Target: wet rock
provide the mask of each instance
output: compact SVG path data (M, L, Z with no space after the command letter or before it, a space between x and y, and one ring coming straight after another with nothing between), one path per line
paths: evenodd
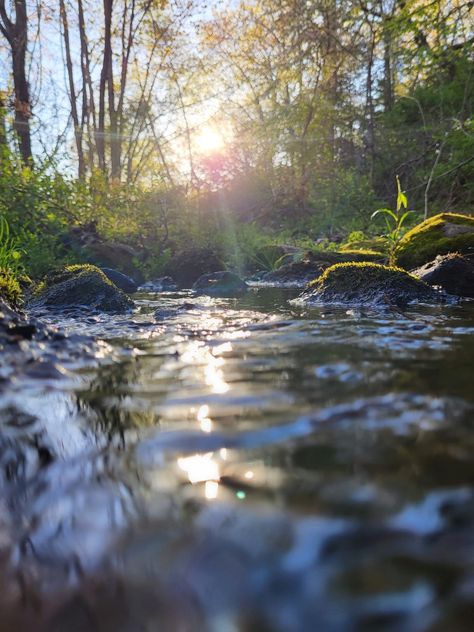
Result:
M474 298L474 263L470 260L456 253L451 253L447 255L440 255L433 261L413 271L413 274L430 285L441 287L450 294L466 297Z
M355 261L368 261L379 260L384 256L371 251L355 250L345 252L335 252L331 251L323 252L315 252L311 251L307 252L303 260L291 262L284 265L273 271L266 273L259 278L258 282L267 285L274 285L284 287L296 287L303 288L309 283L317 278L329 267L334 264Z
M164 273L171 276L181 287L190 287L204 274L210 273L216 270L222 269L223 263L219 255L213 250L209 248L201 248L195 247L176 253L168 263L165 268Z
M143 284L139 287L139 291L148 292L164 292L173 291L177 290L177 286L173 278L169 276L165 276L157 279L148 281Z
M436 303L446 302L447 296L436 291L425 283L401 269L372 263L347 263L334 265L329 268L315 281L308 287L298 300L306 304L319 303L329 303L355 305L404 306L413 302Z
M114 269L105 267L101 269L102 271L112 283L114 283L118 288L127 293L133 293L137 291L138 287L137 283L130 277Z
M225 271L219 271L203 275L194 283L193 288L197 293L217 297L233 297L240 296L246 292L248 288L247 284L237 275L231 272Z
M194 309L196 307L190 303L185 303L173 308L157 309L154 315L155 319L159 321L163 321L177 316L183 313Z
M402 239L397 250L397 264L406 269L413 269L434 260L437 256L454 252L464 255L474 255L474 218L466 215L447 213L442 213L426 220L409 231Z
M273 285L285 287L298 287L302 288L319 276L331 264L308 259L298 262L294 262L282 266L276 270L266 273L260 277L258 281L265 285Z
M124 313L133 308L134 303L126 294L110 281L100 269L90 265L75 265L69 266L58 272L49 274L43 282L36 287L29 301L29 307L34 308L54 307L65 308L83 308L97 310L112 313Z

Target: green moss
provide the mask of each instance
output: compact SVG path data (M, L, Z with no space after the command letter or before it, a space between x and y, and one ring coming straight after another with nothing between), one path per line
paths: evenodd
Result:
M442 213L428 219L411 229L401 240L396 253L397 264L405 268L411 269L422 265L436 258L437 255L458 252L462 254L474 254L474 218L466 215L450 213Z
M352 304L387 304L404 305L413 301L426 302L438 302L442 301L442 296L426 284L401 268L389 266L369 262L338 263L328 268L316 279L311 283L303 296L307 300Z
M340 252L348 256L353 256L355 261L375 261L380 260L385 258L385 254L382 252L374 250L361 248L349 248L350 243L345 247L341 248Z
M353 241L349 241L338 248L341 252L362 251L382 253L386 250L387 240L383 237L378 236L372 238L368 237L366 238Z
M17 279L8 269L0 269L0 299L4 300L9 305L13 307L18 307L21 301L22 295L22 291Z
M41 282L36 285L32 294L35 296L39 295L52 286L70 279L90 274L96 275L105 283L111 286L116 287L99 268L91 264L72 264L59 269L54 270L46 275Z
M362 281L365 283L369 280L372 282L385 279L388 273L392 275L396 274L403 278L408 277L415 281L420 282L415 276L409 273L402 268L369 262L349 262L345 263L338 263L326 269L321 276L314 280L309 287L336 282L340 283L341 279L353 284L354 279ZM350 272L350 278L346 273Z
M36 287L32 292L30 306L35 307L51 306L62 307L86 306L104 311L121 313L134 306L132 300L114 284L107 277L98 267L88 264L75 264L49 273Z

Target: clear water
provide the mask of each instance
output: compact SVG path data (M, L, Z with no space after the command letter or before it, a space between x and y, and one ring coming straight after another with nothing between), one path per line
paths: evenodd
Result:
M71 331L92 334L108 343L101 346L99 365L64 361L67 378L23 381L2 400L3 434L24 465L3 478L0 535L3 629L88 630L336 631L349 630L468 630L474 614L474 301L455 306L420 307L401 312L292 307L293 291L260 289L239 300L216 300L183 294L139 295L139 311L130 318L102 316L77 319L48 317Z

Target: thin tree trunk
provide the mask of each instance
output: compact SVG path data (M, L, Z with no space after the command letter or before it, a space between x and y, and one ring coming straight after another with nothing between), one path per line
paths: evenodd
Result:
M7 146L6 123L5 119L6 115L6 106L4 96L4 94L0 92L0 161Z
M13 126L18 139L21 158L25 164L33 164L31 141L30 121L31 115L31 102L28 82L26 75L26 60L28 29L28 20L26 4L26 0L14 0L16 18L14 22L8 17L5 6L5 0L0 0L0 30L9 43L11 51L15 101L14 100L15 117Z
M369 52L366 81L366 139L365 146L367 154L369 169L369 178L371 183L373 183L373 178L375 159L375 141L374 122L375 116L373 94L373 67L374 63L375 35L371 27L372 33Z
M110 87L110 78L113 77L112 66L111 27L112 18L113 0L103 0L104 18L104 37L103 60L100 78L99 89L99 110L97 140L98 140L98 152L99 166L105 174L106 168L106 154L105 131L106 109L106 89L109 88L109 113L110 111L110 91L113 96L113 85Z
M393 79L392 56L392 37L390 29L391 27L389 18L385 18L383 30L383 43L384 47L383 58L384 71L383 78L383 94L384 108L386 112L392 111L393 103Z
M88 136L89 160L89 167L92 171L94 164L94 153L98 153L98 145L99 145L94 91L91 78L89 49L85 26L83 6L82 0L78 0L78 21L81 51L81 65L83 89L83 102L82 123L87 126ZM92 119L92 124L93 136L91 133L91 117Z
M74 82L73 68L71 55L68 22L66 8L64 0L60 0L60 13L63 29L63 36L65 47L66 63L69 88L69 96L71 107L71 112L74 128L74 134L78 159L78 175L81 180L85 175L85 167L82 143L82 128L79 121L76 92Z

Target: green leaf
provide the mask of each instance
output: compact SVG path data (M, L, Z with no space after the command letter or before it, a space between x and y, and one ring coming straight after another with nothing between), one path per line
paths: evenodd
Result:
M400 218L398 222L398 226L401 227L409 215L414 213L414 211L406 211Z
M401 186L400 181L398 175L396 176L397 188L397 212L401 209L402 205L406 210L408 202L405 193L401 190Z
M371 216L371 219L373 219L378 215L388 215L394 219L394 221L397 221L397 216L391 210L387 208L382 208L384 209L379 209L374 212Z

